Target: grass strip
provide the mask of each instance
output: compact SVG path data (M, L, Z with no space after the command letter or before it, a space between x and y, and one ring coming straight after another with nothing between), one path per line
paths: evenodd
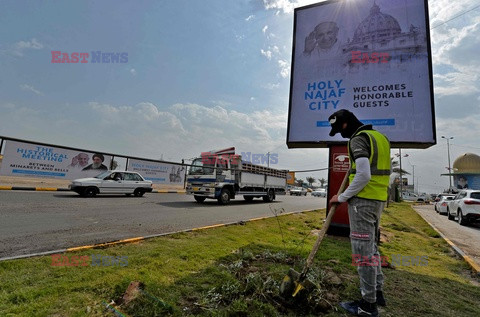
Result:
M86 266L53 266L51 256L0 262L0 316L114 316L113 312L105 307L105 302L119 301L131 281L139 281L146 285L143 292L151 296L139 296L127 304L115 306L118 311L128 316L310 316L345 316L338 306L340 300L359 298L357 272L352 263L348 238L330 236L325 238L318 253L309 279L318 284L318 289L303 300L302 304L282 302L278 295L278 286L290 267L300 271L325 217L325 209L250 222L244 224L183 233L100 249L83 250L63 254L71 264L86 264ZM427 256L427 265L413 265L408 261L383 270L386 276L385 291L388 306L382 310L382 316L478 316L480 311L478 280L470 276L467 264L456 256L445 241L406 203L389 205L382 217L382 235L385 241L381 245L382 254L391 259L395 256L410 257ZM88 257L88 262L77 261L82 257Z

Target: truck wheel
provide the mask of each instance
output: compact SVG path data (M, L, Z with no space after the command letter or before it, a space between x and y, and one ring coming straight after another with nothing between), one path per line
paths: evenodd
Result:
M267 195L263 196L263 200L266 202L272 202L274 200L275 196L274 192L271 188L269 191L268 189Z
M142 197L144 195L145 191L143 189L139 188L137 188L136 190L135 188L134 195L136 197Z
M219 204L225 205L229 203L230 199L230 192L227 188L223 188L219 197L218 196L218 200Z
M98 191L97 190L95 187L87 187L84 191L84 196L87 197L95 197Z
M249 202L253 201L254 197L252 196L243 196L244 200L248 202Z
M198 196L195 195L194 198L198 203L203 203L205 201L206 197Z

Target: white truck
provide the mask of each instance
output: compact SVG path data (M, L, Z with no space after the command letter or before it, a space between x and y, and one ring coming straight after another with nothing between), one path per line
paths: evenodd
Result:
M287 170L280 170L250 163L242 160L240 155L236 155L234 147L225 150L217 151L203 152L200 157L194 159L188 173L187 180L186 193L194 196L195 200L200 203L204 202L208 198L218 200L219 204L228 204L230 200L238 196L242 196L247 201L251 201L255 198L262 198L266 202L272 202L276 197L276 195L285 195L286 191Z

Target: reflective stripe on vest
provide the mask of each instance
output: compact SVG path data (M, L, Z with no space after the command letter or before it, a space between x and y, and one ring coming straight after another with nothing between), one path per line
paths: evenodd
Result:
M371 175L371 178L369 182L356 196L362 198L386 201L388 196L387 191L391 174L390 145L388 139L382 134L374 130L363 130L354 135L356 136L362 133L367 135L370 141L371 153L369 159ZM350 153L350 141L348 145L348 150L352 168L350 172L349 181L352 182L356 172L356 165Z

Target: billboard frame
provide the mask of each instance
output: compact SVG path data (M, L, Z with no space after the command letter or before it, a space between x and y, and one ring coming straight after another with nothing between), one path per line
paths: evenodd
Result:
M293 34L292 53L291 62L290 83L289 102L287 126L287 133L286 144L288 148L328 148L334 145L340 145L344 144L344 141L290 141L291 115L293 104L294 73L295 67L295 55L297 30L298 14L300 11L320 6L347 1L349 0L329 0L326 1L295 8L294 11ZM425 15L426 19L424 20L425 26L427 50L429 83L430 91L430 108L432 119L432 130L433 142L429 142L391 141L391 148L406 148L425 149L437 144L436 126L435 117L435 108L433 78L432 53L431 48L429 15L428 4L428 0L422 0L424 5Z

